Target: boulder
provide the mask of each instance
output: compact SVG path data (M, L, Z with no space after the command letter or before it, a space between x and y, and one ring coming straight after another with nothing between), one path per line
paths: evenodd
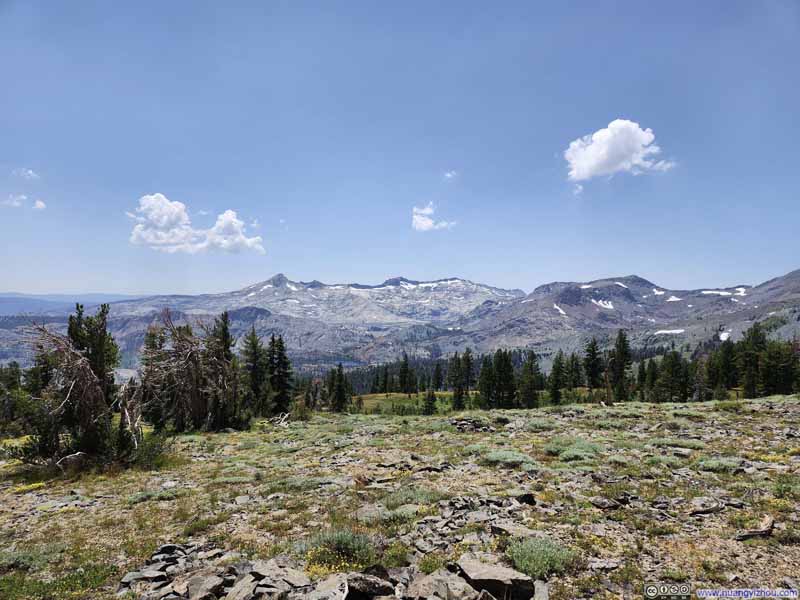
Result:
M346 575L342 574L335 574L322 581L309 593L302 596L308 600L345 600L348 598L349 588Z
M414 579L403 597L412 599L455 600L477 600L479 593L463 579L443 567L433 573Z
M369 600L375 596L386 595L392 595L394 592L394 586L386 580L373 575L354 572L346 575L348 590L347 600Z
M188 582L188 592L189 600L216 600L217 596L224 586L224 580L220 577L214 575L208 576L199 575L191 578Z
M497 597L509 600L530 600L535 590L534 581L528 576L502 564L499 556L485 553L466 553L459 558L457 564L463 576L475 590L485 590Z
M722 511L725 505L710 497L699 496L692 499L689 512L690 516L709 514Z

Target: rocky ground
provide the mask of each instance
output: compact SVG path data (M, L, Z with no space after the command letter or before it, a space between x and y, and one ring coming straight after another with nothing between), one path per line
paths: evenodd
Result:
M640 598L644 581L686 582L698 587L792 587L800 574L800 397L776 397L740 403L598 406L580 405L528 411L475 412L431 417L319 416L281 428L262 423L249 432L181 436L172 457L152 471L135 470L49 478L4 463L0 490L0 598L146 598L150 599L369 598L531 599Z

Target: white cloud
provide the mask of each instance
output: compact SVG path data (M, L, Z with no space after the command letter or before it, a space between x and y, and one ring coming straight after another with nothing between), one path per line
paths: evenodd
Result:
M457 171L453 170L448 170L450 171L446 171L443 175L445 179L450 180L455 179L459 174Z
M655 136L651 129L642 129L638 123L622 119L616 119L605 128L572 141L564 154L569 166L569 179L573 181L583 181L598 176L611 175L621 172L629 172L636 174L647 172L669 170L676 164L672 161L655 159L662 151L655 142Z
M28 198L24 195L19 195L9 194L8 198L0 203L0 205L15 208L21 207L22 205Z
M412 228L417 231L426 231L451 228L457 224L453 221L443 221L445 220L436 221L433 217L435 210L435 205L430 201L426 206L422 207L414 206L412 210Z
M160 193L144 196L139 199L139 206L134 213L125 213L137 222L130 235L130 243L137 245L143 245L156 250L170 253L183 252L192 254L208 250L219 250L227 252L239 252L245 250L253 250L261 254L265 253L261 236L247 237L245 233L246 226L233 210L228 210L217 216L214 226L209 229L193 229L185 204L178 201L171 201Z
M575 184L573 188L573 195L577 196L581 194L583 191L583 185L579 184Z
M17 168L12 171L12 175L26 180L36 180L41 179L39 175L31 169L27 168Z
M34 203L33 208L35 210L45 210L47 206L45 202L40 199L36 199Z

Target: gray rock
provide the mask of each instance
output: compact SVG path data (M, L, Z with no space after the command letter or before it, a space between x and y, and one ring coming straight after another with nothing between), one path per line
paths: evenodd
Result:
M263 587L269 587L273 589L288 592L296 589L310 586L312 582L305 573L298 569L294 568L293 563L286 557L277 557L266 561L258 561L254 562L250 570L250 575L259 580L259 585Z
M620 508L621 504L615 500L610 499L598 496L593 497L589 498L589 502L594 506L601 509L607 510Z
M443 568L413 580L404 595L405 598L420 599L455 600L477 600L478 592L463 579Z
M622 565L624 561L619 558L593 558L588 561L587 568L590 570L599 570L606 571L615 569Z
M390 511L380 504L368 504L358 509L354 514L356 520L366 523L372 523L381 521L388 518L391 514Z
M757 537L766 537L771 535L774 527L774 519L767 514L762 520L757 528L743 531L736 534L735 538L738 542Z
M545 581L539 580L535 580L535 592L534 596L532 600L549 600L549 592L548 585Z
M724 505L713 498L701 496L692 499L689 514L692 516L709 514L721 511L724 509Z
M394 593L394 586L387 581L376 576L360 573L353 572L346 575L349 592L347 596L348 600L355 600L368 599L380 595L390 595Z
M511 537L516 537L520 538L533 537L540 534L538 532L511 520L501 519L491 524L491 530L494 535L505 535Z
M259 582L256 578L249 574L241 578L228 593L225 597L225 600L249 600L254 593Z
M320 582L311 593L306 594L304 597L310 600L347 600L349 589L347 578L344 574L335 574Z
M199 575L191 578L188 582L188 590L189 600L216 600L217 596L224 586L224 582L222 578L214 575L208 576Z
M464 578L477 590L487 590L497 597L509 600L529 600L534 592L534 581L528 576L502 564L499 556L485 553L467 553L460 557L457 564Z

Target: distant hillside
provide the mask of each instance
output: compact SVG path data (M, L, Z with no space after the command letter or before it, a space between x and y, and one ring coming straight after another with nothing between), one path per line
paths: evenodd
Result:
M125 367L133 367L148 324L158 321L162 309L169 308L180 322L204 321L224 310L230 311L235 334L241 336L253 325L261 336L283 334L291 356L298 365L328 365L341 361L350 366L394 360L404 350L413 356L430 357L445 355L469 346L481 353L500 348L534 348L546 358L557 349L577 349L592 335L603 341L620 328L628 329L634 347L694 346L737 337L755 320L769 319L771 335L785 339L800 335L800 269L755 286L744 284L728 288L667 289L634 274L582 282L556 282L543 285L526 295L523 291L498 288L458 278L420 281L398 277L373 285L292 281L281 274L239 290L221 294L156 296L112 302L110 326L123 350ZM16 316L0 318L0 360L26 359L21 342L21 326L45 314L55 327L65 327L66 317L76 298L10 296L4 306Z

